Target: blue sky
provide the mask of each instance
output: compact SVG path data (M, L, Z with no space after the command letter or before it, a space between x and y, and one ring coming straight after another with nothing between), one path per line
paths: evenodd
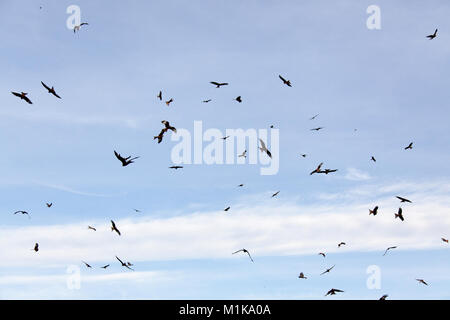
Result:
M450 68L449 56L450 4L445 1L408 1L408 5L395 1L135 1L4 1L0 2L2 48L1 52L0 141L2 147L0 187L2 219L0 241L5 251L0 267L1 298L88 299L210 299L320 299L332 287L346 290L338 299L374 299L386 293L395 299L449 299L449 247L439 239L450 236L449 200L449 143L446 70ZM169 170L174 143L167 138L159 145L152 138L162 129L161 120L167 120L178 128L193 130L194 121L201 120L204 128L231 129L268 129L271 124L280 131L280 171L274 176L260 176L258 165L190 165L178 171ZM75 34L66 27L68 5L79 5L83 21L90 23ZM381 8L381 30L366 29L367 7L374 4ZM66 267L77 264L81 269L81 290L68 290ZM378 264L382 277L380 290L366 288L366 268ZM414 203L403 206L406 221L393 220L399 205L396 194L411 198ZM112 152L140 156L133 165L122 168ZM321 162L340 171L330 176L308 174ZM116 254L135 263L135 274L122 270L114 259ZM29 105L11 95L10 91L27 91L34 104ZM231 252L246 247L256 260L253 264L244 256L231 256ZM62 100L56 99L45 91L39 81L55 87ZM123 234L120 238L108 230L110 218L116 221ZM86 270L81 259L97 266L111 263L110 269ZM160 89L165 99L175 98L169 108L155 98ZM209 81L230 82L228 87L216 89ZM380 215L368 217L368 209L380 205ZM336 263L335 271L321 277L317 274ZM422 277L430 282L430 287L421 286L413 279ZM32 217L12 215L15 210L28 210ZM293 88L282 85L279 74L292 81ZM385 247L394 245L400 247L382 258ZM438 37L431 41L424 37L439 28ZM30 251L36 241L42 246L39 254ZM296 278L302 270L309 278L304 281ZM97 226L97 233L86 230L88 224ZM402 150L408 143L414 142L413 150ZM324 129L316 133L309 129L323 125ZM337 249L338 242L346 241L347 247ZM324 259L316 254L322 251L330 254ZM244 103L232 101L240 94ZM47 208L44 202L54 202L53 208ZM279 196L272 199L271 194L280 190ZM373 154L378 162L368 161Z

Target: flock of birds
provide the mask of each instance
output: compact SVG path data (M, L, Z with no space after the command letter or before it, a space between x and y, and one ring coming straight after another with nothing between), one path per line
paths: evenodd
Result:
M176 133L177 129L166 120L162 120L163 127L158 135L154 136L154 140L159 144L163 141L164 134L170 131ZM139 156L134 157L130 156L124 157L114 149L114 155L120 162L123 167L133 164L135 160L139 158ZM323 162L310 172L310 175L319 174L323 174L327 175L338 171L338 169L333 169L323 168ZM33 103L26 92L17 92L11 91L13 95L30 104L34 104ZM273 156L263 140L259 139L260 144L259 149L271 158ZM57 98L62 99L56 92L53 86L50 87L41 81L42 86L51 94ZM122 267L132 270L133 263L122 261L119 257L115 257ZM251 262L255 262L247 249L243 248L232 253L233 255L240 253L247 254ZM394 218L404 221L403 210L400 206L398 210L394 215ZM122 236L115 222L111 219L111 232L116 232L118 236ZM343 290L332 288L324 295L326 296L344 292ZM225 82L220 82L212 81L209 83L219 88L229 85ZM279 74L279 78L285 86L292 87L291 81L284 78ZM369 209L369 215L377 216L379 207L375 206L373 209ZM402 203L412 203L412 201L406 198L399 196L395 196ZM79 31L82 26L90 24L84 22L74 27L73 32ZM27 215L30 219L30 213L23 210L19 210L13 213L18 214ZM431 40L436 38L438 29L433 33L426 37ZM385 256L389 251L397 248L397 246L391 246L385 250L383 256ZM335 265L325 270L319 275L323 275L332 271ZM403 150L410 150L413 148L413 142L410 142ZM36 242L32 250L36 252L40 250L39 244ZM168 107L175 100L171 98L164 102ZM429 285L426 281L419 278L415 280L424 285ZM157 98L161 101L163 100L162 91L158 91ZM301 271L298 278L303 279L309 278ZM316 127L309 130L316 131L324 130L324 127ZM246 157L247 150L244 150L238 157ZM233 99L242 104L242 97L240 96ZM82 261L87 268L93 268L88 262ZM88 226L88 230L97 231L96 227ZM184 166L171 166L171 169L180 169ZM316 114L309 120L315 120L320 114ZM389 295L383 295L379 300L385 300ZM441 238L442 242L449 243L449 239ZM339 248L347 243L341 241L338 245ZM104 269L108 268L111 264L107 264L100 267ZM272 194L272 198L277 196L281 191L277 191L276 193ZM201 101L207 104L213 100L211 99ZM52 207L53 203L45 203L48 208ZM326 257L326 253L320 252L317 254ZM375 156L371 156L370 160L376 162ZM224 209L225 212L229 211L231 207L229 206ZM238 187L243 187L245 184L239 184ZM229 136L221 138L225 141ZM300 154L305 158L307 154ZM137 212L141 211L137 209L133 210ZM273 128L273 124L269 127Z

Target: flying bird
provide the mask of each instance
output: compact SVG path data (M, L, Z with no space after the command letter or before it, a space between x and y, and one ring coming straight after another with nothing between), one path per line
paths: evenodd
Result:
M405 150L412 149L413 142L411 142L408 146L403 149Z
M224 140L228 139L230 136L226 136L224 137L220 138L223 140Z
M130 269L129 262L125 263L120 259L116 256L117 260L121 263L122 266L134 271L131 267Z
M344 291L337 289L332 288L332 289L329 290L325 296L332 295L334 295L338 292L344 292Z
M316 115L310 118L310 120L314 120L319 114L316 114Z
M132 209L137 213L140 213L141 211L137 209L133 209L135 208Z
M416 279L417 281L425 285L429 285L422 279Z
M182 166L173 166L169 167L169 168L177 170L178 169L180 169L184 167Z
M157 98L161 101L162 101L162 91L159 91L158 96L157 94Z
M27 103L32 104L32 102L27 96L28 93L23 92L19 93L15 92L10 92L14 95L20 98L21 99L26 101Z
M80 30L81 26L86 25L87 25L89 24L84 22L79 25L75 26L73 30L74 30L74 34L75 32Z
M37 243L35 243L35 245L33 249L31 250L35 250L33 251L37 252L39 251L39 244Z
M319 275L322 275L326 273L328 273L333 269L335 265L334 264L331 268L327 269L322 273Z
M303 279L307 279L307 277L303 274L305 273L301 272L300 273L298 278Z
M216 85L216 88L220 88L222 86L228 85L228 83L220 83L213 81L209 83L212 83L210 84Z
M317 168L310 173L310 175L314 174L315 173L320 173L321 170L320 170L323 164L324 163L320 163Z
M312 131L318 131L324 128L325 127L319 127L310 129Z
M437 35L437 33L438 29L435 29L434 33L426 36L430 40L434 39Z
M301 155L304 159L307 155L308 154L301 154Z
M113 220L111 220L111 225L112 223L111 230L112 231L116 231L120 237L121 234L119 230L118 230Z
M449 243L449 239L441 238L442 241L448 243Z
M87 263L83 261L82 261L86 266L88 268L92 268L92 266Z
M240 103L242 102L241 96L239 96L235 98L236 101Z
M400 203L406 202L411 203L413 202L405 198L398 196L395 197L397 198L402 202Z
M340 248L341 245L346 245L346 243L345 242L341 242L338 244L338 248Z
M160 143L162 140L165 133L169 130L173 131L175 133L177 132L175 127L171 126L169 122L165 120L163 120L160 122L164 124L164 128L161 131L158 136L154 136L154 139L158 139L158 143Z
M280 74L279 77L283 82L284 84L290 87L292 87L290 80L288 80L284 79Z
M374 214L372 215L376 216L378 212L378 206L375 206L373 210L370 210L369 208L369 215Z
M52 203L46 203L46 205L49 209L52 205Z
M326 173L324 174L332 173L338 171L338 169L326 169L322 171L317 172L320 173Z
M243 187L245 185L243 184L239 184L238 187Z
M373 160L371 161L376 162L376 160L373 155L370 160Z
M104 269L105 269L109 267L110 266L108 263L107 265L100 267Z
M88 226L88 229L95 231L97 231L96 228L92 227L93 226Z
M395 214L395 218L398 218L402 221L404 221L404 218L402 214L402 208L399 208L398 211L399 212Z
M134 160L139 158L140 157L135 157L131 159L130 160L131 156L129 156L125 158L123 157L118 153L114 150L114 153L116 157L120 162L121 160L122 166L126 166L132 163L134 163Z
M261 147L259 148L261 151L262 152L266 152L267 155L271 158L272 158L271 152L268 150L263 140L261 139L259 139L261 144Z
M322 255L325 259L326 255L326 254L321 252L317 254L320 255Z
M165 102L167 106L169 106L171 102L172 103L173 102L173 98L171 98L171 99Z
M228 207L223 210L226 211L227 211L231 208L229 207Z
M41 81L41 83L48 91L48 93L50 93L54 95L56 97L60 99L62 98L58 95L58 93L57 95L53 86L51 88L46 85L46 84Z
M211 99L206 99L208 100L204 100L201 102L206 103L207 103L211 101Z
M396 247L398 246L391 246L393 247L388 247L385 251L383 255L384 257L388 251L394 249L398 248Z
M280 191L278 191L272 195L272 198L278 195Z
M242 157L246 158L246 156L247 150L243 150L245 151L237 157Z
M29 213L26 211L21 210L14 212L14 214L17 214L28 215L29 217Z
M247 253L251 261L254 262L249 252L249 251L244 248L242 249L241 249L231 254L235 254L239 252Z
M389 296L386 294L382 296L379 300L387 300L385 299Z

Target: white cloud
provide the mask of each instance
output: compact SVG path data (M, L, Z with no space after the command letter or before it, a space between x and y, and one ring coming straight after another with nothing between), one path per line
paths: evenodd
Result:
M371 178L371 176L367 173L363 171L359 170L355 168L348 168L345 177L348 180L357 181L361 181L370 180Z
M393 194L378 197L375 192L370 200L367 196L342 205L341 203L303 206L287 201L258 201L248 204L235 204L230 211L197 212L169 218L143 218L116 220L116 224L122 233L122 237L110 231L109 221L88 221L97 228L96 232L87 229L88 222L64 225L21 227L4 227L0 229L0 242L4 248L0 266L53 265L79 264L82 259L90 263L115 261L115 254L127 261L134 262L139 270L139 261L208 258L239 258L230 253L244 247L250 250L256 261L261 256L273 255L316 254L320 251L332 252L378 250L383 251L387 246L396 245L401 249L415 249L438 248L444 245L439 237L450 236L450 216L448 212L450 196L438 182L433 189L429 183L423 190L407 190L404 183L401 188L415 203L402 206L405 218L404 223L393 217L400 204ZM378 216L368 216L368 210L375 204L380 205ZM40 243L40 250L37 254L31 249L36 241ZM342 241L348 243L345 248L338 249L336 244ZM368 190L381 188L374 186L367 186Z

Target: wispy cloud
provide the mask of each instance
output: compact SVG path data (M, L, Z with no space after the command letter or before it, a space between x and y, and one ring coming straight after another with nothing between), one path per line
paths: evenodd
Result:
M354 168L348 168L347 170L347 174L345 175L345 179L355 181L363 181L370 180L371 178L371 176L367 173L358 169Z

